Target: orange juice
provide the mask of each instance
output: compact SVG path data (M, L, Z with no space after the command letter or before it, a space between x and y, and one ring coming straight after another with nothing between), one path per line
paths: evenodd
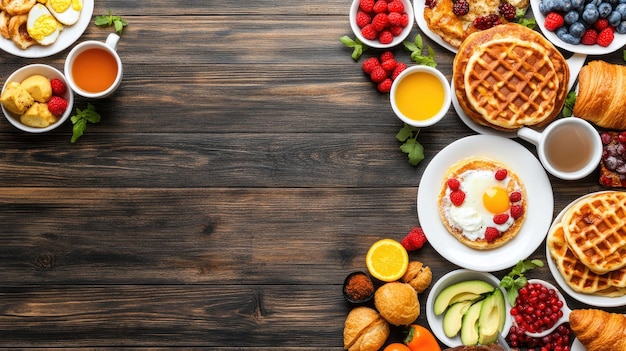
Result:
M404 77L398 84L396 91L395 101L398 108L406 117L418 121L425 121L435 116L442 108L444 104L444 87L437 77L427 72L414 72Z
M75 83L79 88L87 92L94 93L102 92L112 86L118 73L118 66L115 57L105 50L98 48L92 48L79 53L75 59L72 68L72 76Z

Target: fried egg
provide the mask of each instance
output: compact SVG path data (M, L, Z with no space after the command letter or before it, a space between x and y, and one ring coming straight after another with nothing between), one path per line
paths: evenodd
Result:
M451 221L454 225L463 231L463 235L472 240L480 239L484 238L484 232L487 227L494 227L502 232L506 231L513 223L514 219L509 215L505 223L499 224L494 223L494 216L501 214L509 214L509 210L511 206L508 189L510 178L508 177L500 181L495 179L494 172L490 170L478 169L465 171L457 177L460 183L460 190L465 193L465 198L463 202L460 206L456 206L452 203L448 204L444 210ZM448 190L448 197L451 190Z
M45 3L47 7L55 18L61 23L65 25L71 25L75 24L78 20L83 6L83 0L47 0Z
M42 45L50 45L56 41L63 27L52 15L48 9L43 5L38 3L33 6L28 15L27 22L27 31L30 37Z

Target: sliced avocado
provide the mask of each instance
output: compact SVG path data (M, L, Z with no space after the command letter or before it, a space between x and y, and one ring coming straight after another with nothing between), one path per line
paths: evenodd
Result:
M461 328L461 340L463 345L470 346L478 344L479 339L478 324L480 314L484 300L481 300L471 305L463 317Z
M473 303L474 302L470 300L466 300L454 304L449 307L445 312L442 323L445 335L451 338L457 335L461 329L462 321L464 315Z
M499 316L498 331L501 332L504 330L504 326L506 321L506 313L507 315L506 304L504 294L500 289L496 289L494 293L494 297L496 298L496 303L498 307Z
M485 298L481 307L478 323L478 331L479 335L478 342L483 345L485 345L496 342L498 333L499 332L500 316L498 300L500 295L496 294L501 290L496 289L494 293Z
M466 300L474 300L481 296L480 295L493 292L495 288L490 284L484 281L478 280L470 280L453 284L443 289L436 298L434 304L434 313L438 315L442 314L448 307L454 303Z

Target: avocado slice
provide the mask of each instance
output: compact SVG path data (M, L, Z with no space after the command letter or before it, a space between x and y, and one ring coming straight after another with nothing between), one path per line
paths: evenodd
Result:
M470 346L478 344L479 338L479 325L478 325L480 314L484 300L481 300L471 305L463 317L461 328L461 340L463 345Z
M441 291L435 300L433 309L436 315L441 315L451 304L467 300L475 300L481 297L481 295L493 292L495 289L492 285L484 281L478 280L469 280L450 285Z
M478 342L483 345L485 345L496 342L498 334L501 330L501 325L503 326L504 317L501 313L502 308L501 301L504 302L504 297L500 289L496 289L493 294L491 294L484 299L482 304L478 322L479 328L479 337Z
M457 335L461 329L462 321L464 315L473 303L472 299L452 304L445 312L442 323L445 335L451 338Z

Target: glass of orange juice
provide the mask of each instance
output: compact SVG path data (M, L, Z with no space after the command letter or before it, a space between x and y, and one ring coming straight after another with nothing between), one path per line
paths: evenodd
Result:
M449 83L443 74L438 70L430 66L416 65L405 69L394 81L390 93L390 101L394 112L402 121L411 126L418 127L425 127L433 125L442 119L448 111L451 103L451 89Z
M71 50L66 59L64 67L64 72L67 81L72 90L83 97L92 98L103 98L109 96L118 88L121 83L123 73L122 62L116 50L120 37L114 33L110 33L105 42L91 40L80 43Z

